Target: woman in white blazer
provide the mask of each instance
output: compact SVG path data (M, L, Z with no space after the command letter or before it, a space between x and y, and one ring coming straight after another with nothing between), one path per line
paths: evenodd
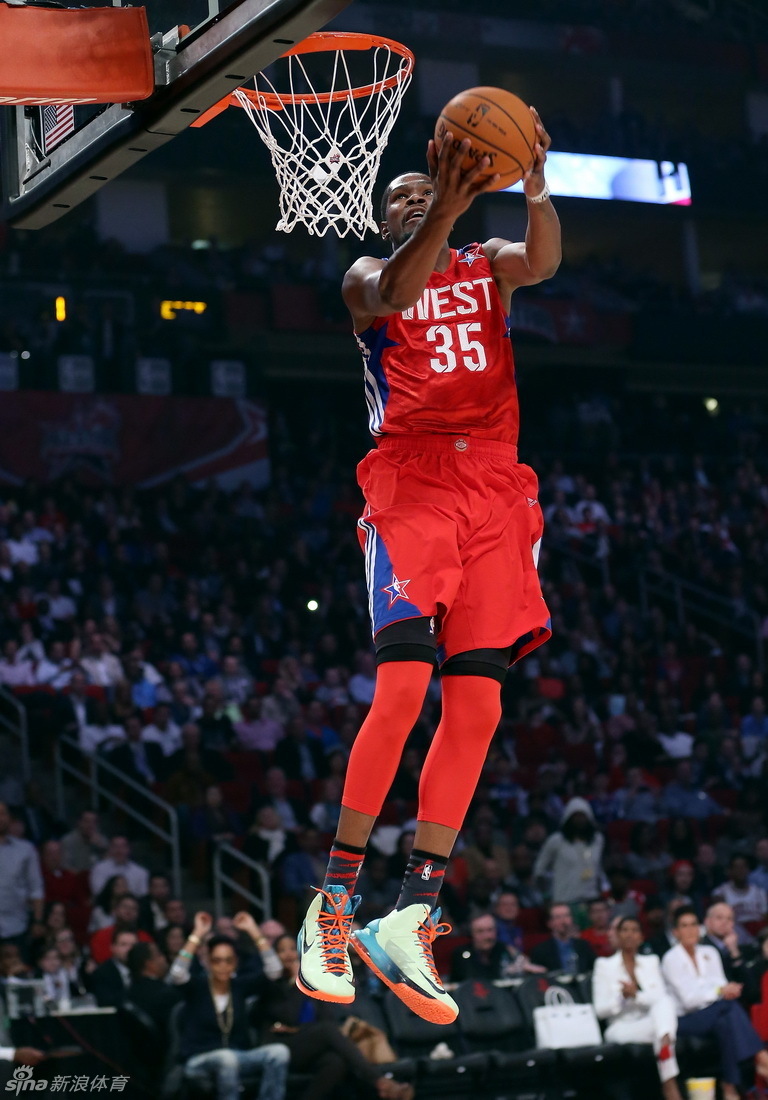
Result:
M665 1100L681 1100L677 1080L679 1069L673 1049L677 1033L677 1014L674 1002L666 990L657 956L637 954L644 937L639 922L633 917L624 917L618 922L616 933L619 949L614 955L596 960L593 972L593 1001L597 1017L608 1022L605 1032L606 1041L618 1043L652 1043L655 1052Z
M721 1087L724 1100L738 1100L742 1063L754 1060L754 1067L764 1080L768 1080L768 1054L738 999L742 992L742 985L726 981L721 955L715 947L699 944L700 928L696 911L690 906L681 906L674 914L674 931L679 943L664 955L662 973L675 1002L678 1015L678 1030L681 1035L709 1036L715 1040L719 1048L721 1067Z

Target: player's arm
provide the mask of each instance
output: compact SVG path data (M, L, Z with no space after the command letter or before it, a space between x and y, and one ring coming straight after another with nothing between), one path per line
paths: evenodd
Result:
M549 198L541 202L527 202L528 222L525 242L513 243L496 237L484 243L483 249L490 261L497 284L509 293L519 286L532 285L552 277L558 269L561 259L561 237L560 222ZM535 108L530 108L537 131L537 140L534 147L534 164L524 178L524 192L528 200L536 198L545 189L544 166L551 141Z
M428 160L433 189L432 201L410 238L398 247L388 261L369 257L360 258L347 272L342 287L343 298L352 315L356 332L363 331L375 317L386 316L412 307L420 298L457 217L464 213L478 194L492 189L497 183L498 176L483 180L479 178L488 167L489 159L484 157L468 171L462 173L461 166L471 144L467 138L454 150L452 135L449 131L438 147L434 141L429 141Z

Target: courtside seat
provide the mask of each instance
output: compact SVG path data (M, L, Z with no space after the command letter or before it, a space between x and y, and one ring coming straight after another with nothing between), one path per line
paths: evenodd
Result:
M510 1052L525 1050L529 1045L528 1030L521 1008L514 995L509 989L487 982L476 980L467 980L457 987L453 995L460 1009L459 1022L461 1031L468 1048L473 1052L497 1050Z
M709 1076L718 1077L720 1070L719 1055L717 1045L711 1040L697 1036L685 1036L678 1038L676 1045L676 1053L682 1078Z
M418 1075L415 1083L418 1100L426 1100L431 1097L437 1100L454 1097L458 1100L465 1100L486 1083L491 1064L490 1055L483 1053L472 1053L445 1059L420 1058L418 1065Z
M180 1037L183 1024L183 1016L186 1006L183 1001L173 1007L169 1016L168 1033L168 1048L166 1054L164 1078L162 1088L156 1091L163 1100L192 1100L197 1097L210 1097L216 1095L213 1087L207 1088L187 1080L184 1076L184 1066L179 1060ZM255 1097L258 1093L263 1072L259 1069L244 1076L241 1086L241 1094L245 1097ZM294 1095L299 1096L307 1087L312 1078L303 1075L290 1075L289 1082L294 1089Z
M389 990L384 999L384 1007L390 1041L402 1059L415 1059L417 1063L416 1077L414 1082L419 1100L433 1097L440 1100L444 1097L466 1097L485 1078L489 1064L487 1055L483 1053L467 1054L458 1021L447 1025L432 1024L415 1015ZM433 1060L428 1056L441 1043L445 1043L453 1056Z
M514 1088L513 1096L519 1093L523 1096L562 1096L562 1089L555 1090L557 1071L557 1054L553 1051L541 1049L530 1049L522 1051L497 1050L489 1052L488 1084L492 1097L503 1091L506 1096L512 1083Z
M428 1055L440 1043L444 1043L456 1054L463 1052L464 1048L458 1021L443 1025L433 1024L416 1015L396 997L394 993L388 990L384 998L384 1012L391 1044L401 1057L411 1057L420 1058Z

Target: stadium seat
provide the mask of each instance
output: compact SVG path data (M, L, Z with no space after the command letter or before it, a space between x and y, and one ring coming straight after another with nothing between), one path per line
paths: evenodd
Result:
M635 822L623 819L611 822L604 828L608 839L620 845L623 851L628 851L632 832L635 826Z
M226 759L231 764L233 774L237 776L239 781L248 782L252 784L259 784L263 775L263 766L260 756L257 752L233 751L225 754Z
M454 1097L458 1100L463 1100L472 1095L486 1080L490 1064L489 1056L483 1053L474 1053L446 1059L438 1059L422 1058L419 1062L417 1081L417 1092L418 1100L426 1100L430 1098L441 1100Z
M452 957L455 950L465 947L471 942L470 937L451 934L439 937L433 942L433 954L438 972L441 976L450 974Z
M458 1021L448 1025L432 1024L415 1015L390 990L383 999L390 1040L394 1048L403 1059L417 1059L416 1083L419 1100L433 1097L437 1100L450 1097L462 1098L470 1094L485 1076L489 1065L486 1053L464 1053L464 1042ZM429 1054L443 1042L451 1052L451 1056L432 1059Z
M546 931L546 915L545 910L541 907L530 907L528 908L521 908L518 913L517 922L523 933L541 933Z
M491 983L475 980L470 980L460 983L453 995L460 1009L459 1019L462 1034L470 1051L487 1051L495 1049L514 1051L524 1050L530 1046L526 1022L519 1004L510 990Z
M402 1057L427 1057L439 1043L444 1042L455 1052L462 1049L462 1040L458 1022L445 1025L433 1024L417 1016L389 990L385 995L383 1004L388 1033L394 1048Z

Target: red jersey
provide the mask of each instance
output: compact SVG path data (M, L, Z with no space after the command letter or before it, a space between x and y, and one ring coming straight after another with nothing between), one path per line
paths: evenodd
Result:
M433 272L419 301L409 310L376 319L370 327L355 336L364 358L366 398L372 435L422 433L447 433L473 436L517 445L519 425L519 411L509 321L494 280L491 265L478 243L450 252L450 262L445 272Z

